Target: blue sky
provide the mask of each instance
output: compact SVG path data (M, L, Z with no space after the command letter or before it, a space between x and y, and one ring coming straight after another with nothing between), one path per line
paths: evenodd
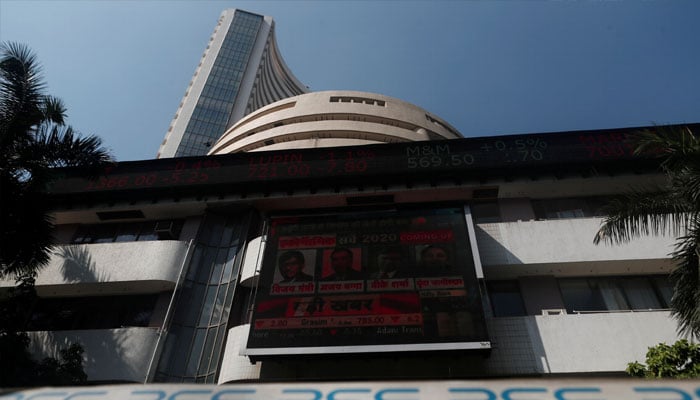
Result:
M0 0L0 40L26 43L39 56L51 94L61 97L68 105L69 123L80 131L100 135L119 161L145 159L154 157L223 8L238 8L274 17L278 43L284 59L296 76L313 90L349 89L381 93L411 102L444 118L466 136L478 136L700 122L700 1L430 1L208 1L178 0L62 1Z

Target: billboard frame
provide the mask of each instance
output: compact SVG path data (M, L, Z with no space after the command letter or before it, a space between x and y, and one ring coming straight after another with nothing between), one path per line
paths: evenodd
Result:
M483 333L483 340L381 344L334 345L282 347L248 347L254 325L254 318L251 322L251 329L240 347L240 355L249 357L253 362L263 359L282 358L286 356L315 356L337 354L341 353L358 355L376 353L381 354L391 353L457 351L488 351L492 348L488 333L484 323ZM484 295L481 290L481 284L483 280L483 272L476 243L473 222L470 209L466 203L436 204L419 204L402 207L371 208L359 210L345 210L341 209L325 210L318 213L283 213L267 216L263 234L265 245L265 250L256 268L260 276L255 286L256 299L253 303L254 310L258 305L265 260L270 245L272 221L276 218L318 218L322 216L338 216L384 214L395 213L399 216L408 211L417 211L424 210L428 212L449 208L461 213L461 218L464 223L464 234L470 243L469 250L473 271L463 271L462 274L474 274L475 284L473 288L477 293L481 313L478 317L485 323L484 302ZM256 317L254 311L251 318Z

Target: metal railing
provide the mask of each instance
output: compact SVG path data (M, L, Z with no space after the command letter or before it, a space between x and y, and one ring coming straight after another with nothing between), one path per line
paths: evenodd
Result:
M663 308L655 309L652 308L648 309L639 309L617 310L572 310L571 314L586 314L607 313L624 313L647 312L669 311L672 309L667 308Z

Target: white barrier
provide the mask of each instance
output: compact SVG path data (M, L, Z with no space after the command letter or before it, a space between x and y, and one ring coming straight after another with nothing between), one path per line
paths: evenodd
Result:
M112 400L250 400L254 399L277 400L456 400L686 400L700 399L700 380L648 380L631 378L605 379L582 378L578 379L523 379L462 381L384 382L359 383L355 382L250 384L214 385L175 384L121 385L32 389L10 393L6 389L0 400L29 400L33 399L52 400Z

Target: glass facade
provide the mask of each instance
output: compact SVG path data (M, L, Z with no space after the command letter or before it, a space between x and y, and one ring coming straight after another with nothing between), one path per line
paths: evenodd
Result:
M259 31L263 21L261 16L237 10L208 76L205 84L175 155L177 157L200 155L207 154L210 148L225 131L233 106Z
M248 213L229 216L219 215L210 213L206 216L197 238L192 256L187 267L187 273L173 310L173 315L154 380L164 382L214 383L226 334L241 262L240 257L245 246L245 240L249 222Z

